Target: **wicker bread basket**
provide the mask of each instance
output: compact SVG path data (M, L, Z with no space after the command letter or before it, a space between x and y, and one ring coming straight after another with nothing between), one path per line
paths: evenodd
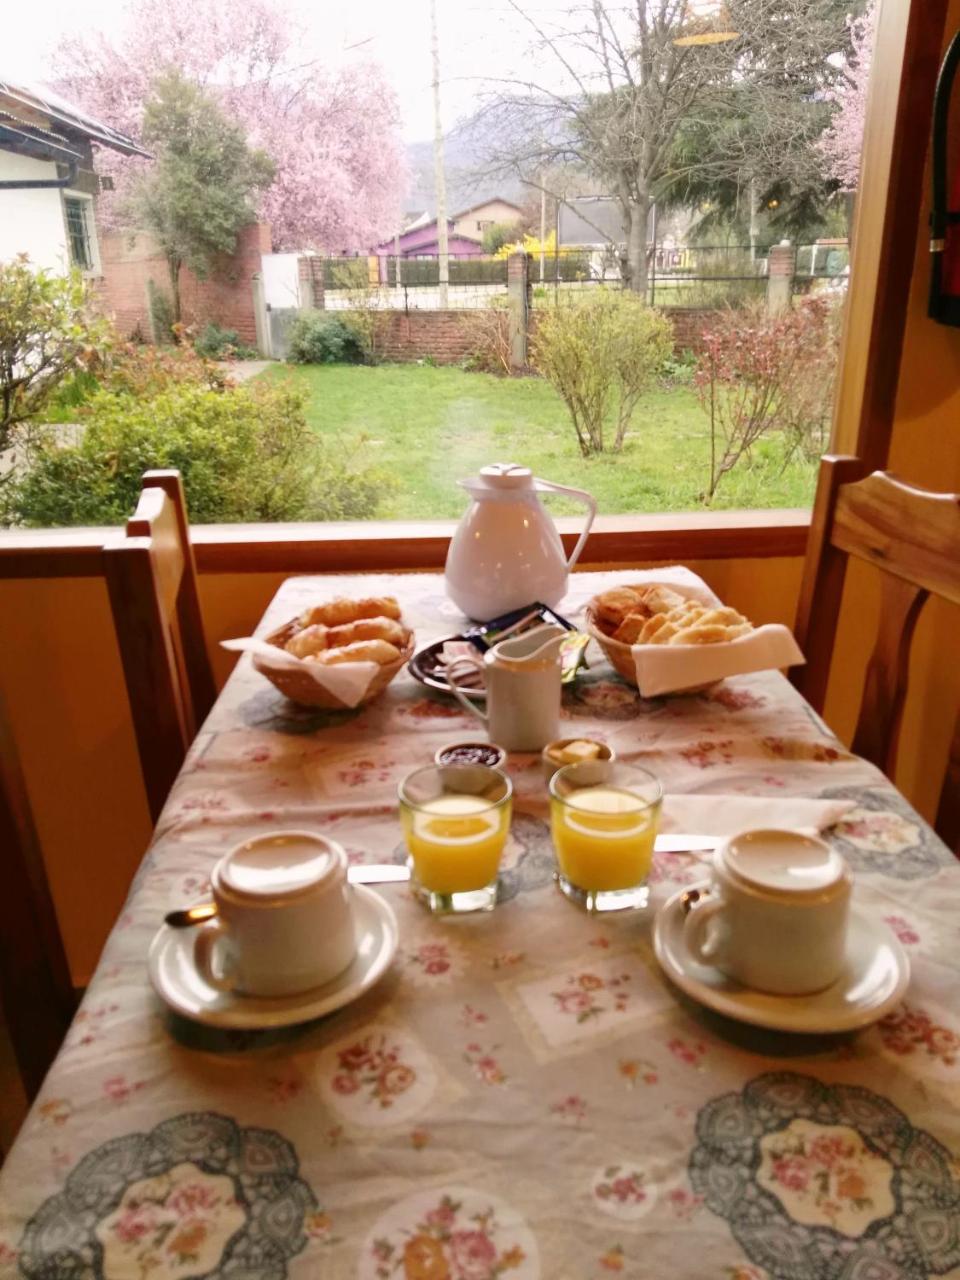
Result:
M314 679L308 670L300 671L293 669L283 671L266 669L255 655L252 665L283 694L292 701L302 705L314 706L331 710L348 710L348 706ZM357 706L366 705L387 687L414 653L414 632L405 627L405 642L398 659L391 663L381 666ZM295 618L263 638L267 642L283 650L286 643L300 628L299 618Z
M635 662L631 645L615 640L601 629L597 620L594 601L590 601L586 609L585 615L588 633L596 640L610 663L621 677L634 688L638 687ZM705 683L670 691L675 694L693 694L702 692L717 685L718 681L709 681Z

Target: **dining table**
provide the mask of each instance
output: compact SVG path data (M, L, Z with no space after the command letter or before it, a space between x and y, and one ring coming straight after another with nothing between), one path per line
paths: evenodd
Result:
M561 736L603 740L623 760L654 772L670 796L765 800L771 827L792 800L844 802L826 837L852 868L855 905L896 938L911 962L905 997L879 1021L845 1034L800 1034L749 1025L708 1010L666 980L652 947L652 920L665 900L709 876L710 851L657 852L646 910L589 914L562 896L554 881L548 798L539 753L510 755L513 813L495 910L456 917L430 914L403 883L377 885L400 925L397 955L379 983L336 1012L300 1025L259 1029L208 1026L172 1013L150 987L146 956L166 911L206 898L212 865L234 844L269 830L311 831L340 842L351 864L403 862L397 783L449 741L484 738L482 725L451 698L403 672L369 704L338 712L292 704L242 656L192 746L66 1039L0 1172L0 1275L46 1280L285 1280L593 1280L614 1276L693 1280L907 1280L960 1275L960 864L883 773L848 751L778 670L730 677L694 695L642 699L591 643L587 668L563 689ZM438 574L294 577L283 582L257 629L263 636L312 605L335 596L395 595L419 646L465 627ZM576 624L594 594L637 576L621 571L575 573L558 611Z

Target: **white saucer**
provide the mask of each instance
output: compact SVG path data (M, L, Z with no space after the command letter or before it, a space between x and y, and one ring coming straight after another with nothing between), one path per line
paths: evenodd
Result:
M808 1034L834 1033L855 1030L879 1020L900 1002L910 979L909 959L887 927L854 910L850 914L846 967L837 982L823 991L806 996L777 996L745 988L715 968L696 961L690 955L683 938L684 913L682 903L684 892L708 887L705 882L674 894L657 913L653 929L653 944L658 961L671 981L689 996L709 1008L732 1019L769 1029Z
M398 948L398 925L392 908L382 896L363 886L354 886L358 952L350 966L330 983L295 995L280 997L254 997L219 991L207 983L194 966L194 930L161 926L150 947L148 962L150 979L159 996L179 1015L218 1028L247 1029L280 1027L315 1019L355 1000L377 982L387 970Z

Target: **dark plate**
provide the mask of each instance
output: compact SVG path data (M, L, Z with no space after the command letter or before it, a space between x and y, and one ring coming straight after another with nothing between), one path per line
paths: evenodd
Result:
M438 659L446 642L470 640L476 648L479 656L484 652L483 648L467 636L455 634L443 638L430 645L426 646L413 655L408 664L408 668L414 678L426 686L450 694L450 687L443 666ZM475 687L462 686L465 693L477 699L486 699L486 690L482 684Z

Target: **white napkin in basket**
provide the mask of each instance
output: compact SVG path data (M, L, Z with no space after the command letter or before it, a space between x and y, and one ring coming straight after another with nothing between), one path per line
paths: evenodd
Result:
M666 833L730 836L746 831L767 828L821 832L832 826L856 805L852 800L822 800L788 796L747 796L728 794L665 795L660 828Z
M632 647L639 692L644 698L706 684L731 676L756 671L781 668L803 663L805 659L790 630L782 624L766 624L734 639L714 644L690 645L636 645Z
M767 669L777 669L803 663L805 659L789 629L781 624L766 624L735 640L709 645L636 645L632 647L639 692L646 698L711 683L729 676ZM668 566L661 568L638 571L630 576L632 582L662 584L706 605L719 605L721 601L703 579L684 566Z
M352 708L359 704L380 669L379 663L366 661L325 666L314 662L308 662L276 646L254 637L221 640L221 646L230 651L248 652L255 656L257 669L280 672L296 669L307 672L314 680L348 707Z

